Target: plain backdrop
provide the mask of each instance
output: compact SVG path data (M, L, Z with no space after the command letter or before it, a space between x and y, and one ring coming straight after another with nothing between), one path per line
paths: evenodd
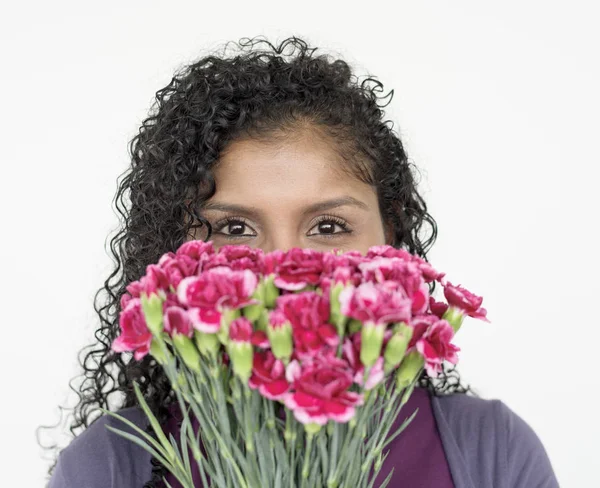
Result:
M91 300L111 268L104 241L117 222L112 206L117 177L128 165L127 144L147 113L155 91L167 84L175 70L228 41L263 34L274 42L294 34L353 65L358 75L376 75L395 96L386 112L405 143L411 160L422 170L420 188L439 227L439 238L430 255L431 263L483 297L492 323L467 322L456 339L462 349L460 368L464 380L486 398L500 398L531 425L544 443L562 487L597 487L600 427L598 420L598 356L600 340L598 312L599 136L600 124L598 7L591 1L403 1L362 3L322 1L282 2L118 1L84 2L16 2L4 6L0 21L1 77L1 139L2 279L1 416L2 486L42 487L47 462L36 442L35 427L59 420L58 405L73 404L67 381L78 373L77 351L92 340L97 323Z

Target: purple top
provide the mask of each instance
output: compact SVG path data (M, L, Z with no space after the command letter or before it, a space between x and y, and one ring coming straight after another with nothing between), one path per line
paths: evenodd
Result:
M390 444L390 451L377 481L381 482L394 466L394 473L390 486L411 486L423 488L479 488L483 487L504 488L555 488L559 486L544 448L533 430L501 401L482 399L460 394L432 398L425 390L416 389L411 398L402 411L398 423L410 415L418 407L419 411L405 431ZM121 422L109 416L102 416L62 451L48 488L141 488L151 477L150 455L140 447L105 428L107 424L119 429L128 430ZM118 412L144 429L147 425L143 412L137 408L128 408ZM169 479L174 488L181 486Z
M422 389L416 389L403 409L391 429L393 433L401 424L407 418L418 408L418 412L403 432L390 443L388 455L376 480L375 486L380 486L394 467L394 473L388 486L392 487L401 485L442 488L453 488L454 486L434 417L430 400L427 391ZM175 439L179 439L179 431L177 425L177 420L174 416L172 421L165 427L166 435L173 434ZM194 486L203 487L197 466L193 464L193 476ZM173 475L169 474L165 477L172 488L183 488ZM196 423L193 428L198 428Z

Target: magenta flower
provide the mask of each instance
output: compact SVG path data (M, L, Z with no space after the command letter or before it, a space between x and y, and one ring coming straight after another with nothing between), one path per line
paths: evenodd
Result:
M364 323L369 322L375 324L383 324L403 321L407 322L411 319L412 301L401 291L390 289L385 283L377 284L366 282L357 287L349 286L340 293L339 299L341 307L341 313L348 317L352 318Z
M222 313L215 308L205 308L193 307L188 309L188 315L194 328L205 333L215 333L220 330Z
M152 337L152 335L147 326L144 317L141 306L141 300L137 298L132 298L125 309L119 315L120 335L113 341L111 346L112 350L116 352L133 351L135 360L140 360L149 353Z
M333 357L327 358L316 358L312 361L306 361L301 365L295 360L290 363L286 371L286 378L292 383L291 390L285 397L285 405L294 412L295 419L304 424L311 424L325 425L329 419L339 422L347 422L355 415L355 407L363 404L363 395L349 390L353 383L353 371L346 361Z
M433 281L437 281L442 282L444 277L445 277L445 273L437 271L433 266L419 256L413 256L413 262L417 263L426 283L429 283Z
M202 273L198 276L184 278L180 283L177 289L177 295L180 303L189 308L188 313L194 327L199 330L206 333L215 333L220 329L221 315L225 309L236 309L252 303L251 296L257 286L258 280L256 275L249 270L234 271L227 267L216 267Z
M486 309L481 307L483 298L472 293L459 285L455 286L448 282L444 286L444 295L448 301L449 305L462 310L467 315L488 322Z
M270 346L269 340L267 335L264 331L256 330L252 333L251 342L254 346L259 347L263 349L267 349L271 347Z
M444 315L448 309L448 304L441 302L437 302L433 297L429 297L429 305L431 313L437 316L437 317L441 319Z
M286 252L278 251L274 251L265 255L264 259L263 272L266 275L273 273L275 274L275 285L284 290L296 291L304 288L308 285L318 285L320 280L323 269L323 253L309 249L294 248Z
M289 321L292 327L292 335L294 342L294 352L297 357L325 353L330 348L338 347L339 337L335 328L329 321L330 310L328 298L311 291L283 295L277 298L275 312L270 316L281 323L284 317Z
M403 249L399 249L388 245L381 245L379 246L373 246L368 249L366 256L369 260L377 257L394 258L398 258L407 261L412 261L413 257L409 252Z
M182 279L195 275L198 269L198 261L187 255L183 254L178 255L174 253L170 252L161 257L158 264L166 276L168 283L176 289Z
M183 255L187 256L201 263L207 260L209 256L215 253L214 247L212 241L206 242L198 240L192 240L184 243L177 249L176 254L177 256Z
M169 289L169 279L163 269L157 265L149 265L146 269L146 274L141 280L143 292L149 295L157 293L161 291L166 293Z
M244 317L240 317L232 321L229 328L229 336L231 341L245 343L250 343L252 338L253 333L253 329L252 324L249 320Z
M165 294L169 291L170 285L168 277L160 266L152 264L152 265L147 266L145 275L139 280L129 283L126 287L127 293L121 297L121 308L124 310L131 298L140 298L142 293L149 295L154 294Z
M193 331L192 323L187 311L178 306L168 306L164 313L164 330L171 335L180 334L184 335L188 337L192 337Z
M407 262L413 262L418 266L426 282L430 282L434 280L440 281L446 274L437 271L427 262L422 258L416 255L412 255L407 251L403 249L399 249L386 245L381 246L374 246L369 249L366 255L367 258L371 259L377 257L377 256L387 258L397 258Z
M413 327L413 335L408 347L409 351L414 348L422 355L425 361L425 367L428 374L433 377L437 376L442 370L442 365L445 360L455 365L458 360L457 353L460 349L450 342L454 335L454 330L448 322L432 315L417 317L411 324Z
M258 280L256 275L249 270L234 271L227 267L216 267L202 273L198 276L189 277L182 280L177 289L178 298L181 303L190 307L219 308L229 308L234 309L242 307L250 303L250 298L256 287Z
M419 267L416 263L403 260L399 258L390 258L381 257L375 258L368 262L362 263L359 267L363 275L364 282L383 283L389 286L403 292L405 296L411 299L411 310L412 314L417 315L423 313L427 310L429 294L428 288L421 271Z
M203 270L207 270L219 266L226 266L234 270L242 270L247 269L255 273L259 273L263 265L263 251L259 248L252 248L248 246L238 245L226 245L219 248L218 253L211 255L204 265Z
M335 283L342 282L346 283L350 281L357 285L360 283L361 275L359 265L367 260L357 251L349 251L343 254L326 253L323 257L323 276L332 278Z
M283 399L289 390L291 384L286 380L285 371L285 367L282 361L275 358L271 351L263 351L254 354L252 374L248 383L251 388L257 389L262 396L272 400L279 400Z

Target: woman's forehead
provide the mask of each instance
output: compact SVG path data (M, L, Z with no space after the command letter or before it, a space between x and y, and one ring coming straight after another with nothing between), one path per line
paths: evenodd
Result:
M343 171L344 163L334 144L325 142L321 138L305 136L270 144L266 142L247 139L231 143L223 153L214 169L214 173L217 189L224 192L249 190L254 192L259 188L267 188L273 192L295 191L310 194L356 186L361 183L347 171Z

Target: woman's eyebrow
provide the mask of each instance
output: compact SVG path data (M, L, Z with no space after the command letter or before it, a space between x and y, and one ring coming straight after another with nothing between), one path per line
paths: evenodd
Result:
M302 214L306 215L344 206L353 206L368 212L369 208L367 204L351 196L344 196L314 203L309 205L303 209ZM259 209L236 204L232 204L217 202L212 202L208 201L201 205L200 210L216 210L226 212L243 214L255 217L259 216L263 213Z

